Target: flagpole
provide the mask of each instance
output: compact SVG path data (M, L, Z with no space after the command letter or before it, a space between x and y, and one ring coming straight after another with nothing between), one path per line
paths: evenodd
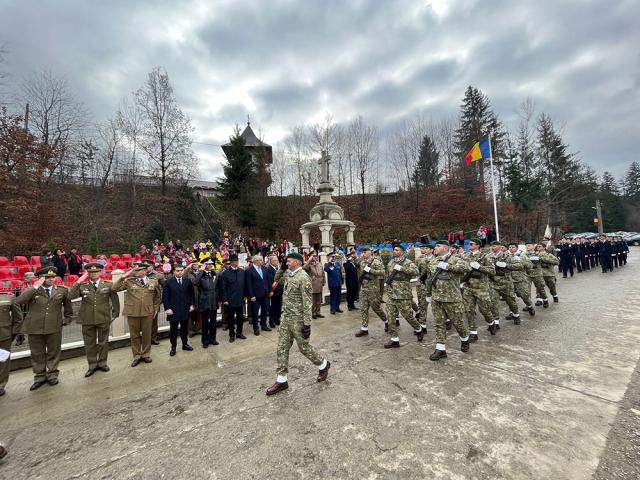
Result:
M495 191L494 168L493 164L492 153L491 139L489 134L488 139L489 145L491 176L491 181L493 201L494 213L496 233L496 238L499 242L500 238L498 219L496 198Z

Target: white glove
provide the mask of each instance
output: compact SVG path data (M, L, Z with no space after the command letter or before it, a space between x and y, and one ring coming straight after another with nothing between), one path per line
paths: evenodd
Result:
M530 258L529 256L530 260L538 261L540 260L539 256L530 256Z
M496 266L501 267L499 268L504 268L508 265L505 262L499 261L497 263L496 261Z
M432 302L432 297L428 296L427 298L426 296L426 300L428 304L431 304Z
M470 263L470 265L473 269L477 270L479 269L481 265L478 262L474 261Z
M397 271L402 271L403 269L403 267L401 265L397 264L395 265L394 265L393 269Z
M370 273L371 269L369 266L365 266L364 269L364 271L368 273L369 271Z
M448 263L446 262L439 262L437 266L439 268L443 270L447 270L448 268Z

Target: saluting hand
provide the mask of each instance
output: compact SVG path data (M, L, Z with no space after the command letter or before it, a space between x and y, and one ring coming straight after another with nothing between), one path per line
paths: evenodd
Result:
M133 268L129 268L131 269L127 270L123 276L124 278L128 278L129 277L133 274L134 270Z
M81 283L85 281L88 277L88 272L85 271L82 276L80 276L76 282L77 283Z
M36 288L42 286L44 282L44 277L40 277L39 279L34 282L34 288Z

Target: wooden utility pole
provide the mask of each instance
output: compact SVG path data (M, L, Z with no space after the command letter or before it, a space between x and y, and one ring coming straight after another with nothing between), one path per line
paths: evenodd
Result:
M600 235L604 234L604 229L602 215L601 203L599 199L596 199L596 208L595 206L596 214L596 221L598 229L598 232Z

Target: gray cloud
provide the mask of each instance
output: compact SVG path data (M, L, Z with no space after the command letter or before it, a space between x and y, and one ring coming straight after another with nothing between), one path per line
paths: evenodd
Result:
M221 172L222 151L214 145L226 142L236 123L243 124L248 112L269 143L276 143L293 125L306 122L324 112L330 112L338 122L361 115L388 131L404 117L419 111L433 118L456 115L466 85L475 85L487 94L506 125L514 126L517 106L529 96L563 127L567 141L599 173L607 169L620 176L634 158L640 130L637 120L640 107L640 58L636 52L640 34L635 21L640 13L640 3L632 1L531 2L443 0L380 2L374 0L309 2L287 0L248 2L192 0L188 2L127 1L87 2L67 0L34 2L0 0L0 44L5 43L9 51L7 69L14 88L32 72L45 67L64 75L98 121L112 115L121 99L142 84L153 66L163 65L170 75L177 98L194 123L202 176L209 179Z

